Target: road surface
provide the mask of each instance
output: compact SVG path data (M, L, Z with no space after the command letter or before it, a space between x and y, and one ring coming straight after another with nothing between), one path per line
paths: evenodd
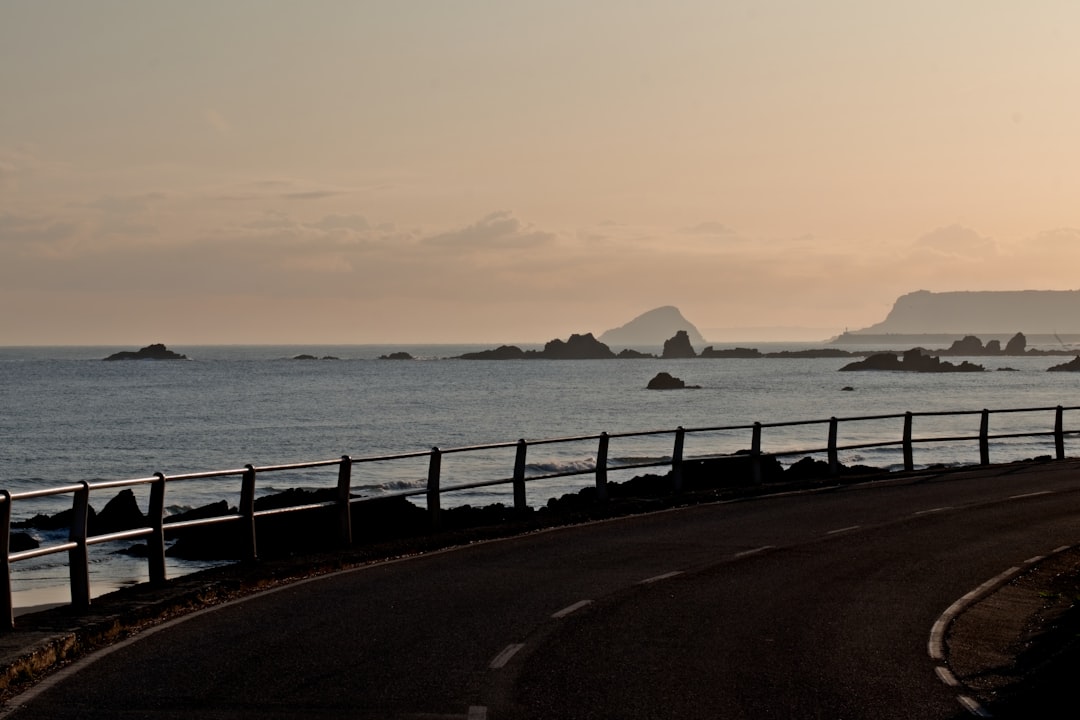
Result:
M935 620L958 598L1010 566L1080 540L1080 465L1064 462L1006 466L696 507L561 529L364 567L293 585L191 616L82 661L11 703L6 718L262 718L461 718L471 720L578 718L963 718L956 690L940 682L926 647Z

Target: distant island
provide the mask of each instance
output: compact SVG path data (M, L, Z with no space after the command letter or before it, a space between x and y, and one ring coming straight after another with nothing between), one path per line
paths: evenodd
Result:
M1043 290L1002 291L936 292L921 290L900 296L885 319L881 322L862 329L846 332L838 340L851 343L860 341L860 337L903 336L977 335L991 337L1023 328L1031 336L1080 335L1080 290L1057 291Z
M677 307L671 306L662 306L644 313L624 325L601 333L598 339L603 344L627 347L658 347L679 330L686 331L689 341L698 346L704 345L705 341L698 329L683 316Z
M128 360L187 360L188 358L184 355L168 350L164 344L157 343L144 347L137 351L120 351L102 359L107 361Z

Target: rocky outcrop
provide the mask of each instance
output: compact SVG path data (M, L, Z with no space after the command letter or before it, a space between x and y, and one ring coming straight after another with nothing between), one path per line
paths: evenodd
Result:
M302 354L295 356L291 359L298 360L339 360L340 358L333 356L323 356L322 358L309 354Z
M921 348L914 348L905 352L902 357L892 353L880 353L872 355L863 360L854 362L839 369L843 371L898 371L928 373L957 372L981 372L985 370L982 366L965 361L957 365L940 360L940 358L926 354L925 350Z
M574 334L565 342L559 339L549 341L539 355L545 359L610 359L616 356L607 345L599 341L590 332L583 335Z
M702 347L705 341L696 327L686 319L675 306L663 306L649 311L635 318L623 326L605 331L599 337L600 341L611 346L657 347L679 330L686 331L692 343Z
M660 372L650 380L646 389L657 390L686 389L699 389L701 386L689 386L681 379L673 376L666 372Z
M410 353L402 351L381 355L380 355L378 359L383 360L411 360L415 359Z
M687 331L683 330L678 330L675 335L664 342L662 356L663 359L679 359L694 358L698 356L692 345Z
M1022 332L1018 332L1007 342L1004 353L1008 355L1021 355L1025 354L1027 341L1026 337Z
M717 350L712 346L706 346L701 353L699 357L706 358L750 359L760 358L764 356L759 350L752 348L742 348L742 347L722 349Z
M184 355L168 350L165 345L158 343L144 347L137 351L123 351L115 353L105 358L106 361L127 360L187 360L188 358Z
M607 345L598 341L590 332L582 335L574 334L567 340L555 339L548 342L542 351L524 351L516 346L502 346L497 349L463 354L457 359L476 360L541 359L612 359L616 356Z
M1049 371L1080 372L1080 354L1072 360L1068 362L1048 368Z

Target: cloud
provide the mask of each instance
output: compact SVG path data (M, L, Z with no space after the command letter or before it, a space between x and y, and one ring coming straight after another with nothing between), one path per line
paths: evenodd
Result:
M975 230L958 225L953 225L947 227L939 228L922 236L916 243L917 248L929 250L940 255L971 259L991 257L997 255L997 246L992 239L979 235Z
M303 191L283 193L279 196L285 199L296 200L309 200L324 199L338 196L344 194L340 191L322 190L317 190L313 191Z
M321 219L313 223L309 223L309 226L317 229L326 230L344 229L359 232L363 232L370 229L370 225L364 217L356 214L342 215L337 215L334 214L325 216Z
M531 225L526 225L506 210L490 214L474 224L458 230L438 234L424 239L424 244L459 249L536 248L550 243L556 238L555 234L534 229Z

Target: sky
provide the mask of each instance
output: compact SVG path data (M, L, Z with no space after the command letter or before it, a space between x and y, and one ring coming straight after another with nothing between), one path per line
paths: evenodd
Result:
M882 321L897 297L910 291L1080 289L1080 132L1080 2L1062 1L668 0L452 0L184 0L0 0L0 345L535 342L616 327L657 306L674 305L711 340L822 338Z

